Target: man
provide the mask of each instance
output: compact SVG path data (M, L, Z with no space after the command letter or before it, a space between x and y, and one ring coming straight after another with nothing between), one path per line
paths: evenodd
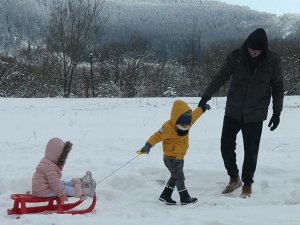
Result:
M273 114L268 125L271 131L275 130L279 124L281 111L283 106L284 86L280 56L268 49L268 39L264 29L260 28L250 34L240 49L235 50L228 55L224 64L205 90L199 104L200 107L204 106L226 81L231 80L227 98L221 141L221 152L225 167L230 178L229 183L222 192L224 194L232 192L243 185L242 192L240 196L244 198L251 196L253 179L256 167L263 122L267 118L268 108L272 95L273 103ZM242 171L242 182L239 176L239 171L236 162L236 137L239 131L242 132L244 147L244 159Z

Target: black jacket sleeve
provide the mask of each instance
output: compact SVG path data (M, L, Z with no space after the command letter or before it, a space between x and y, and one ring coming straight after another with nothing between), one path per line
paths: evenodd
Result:
M280 115L281 112L283 107L284 89L284 85L282 67L281 61L279 57L280 56L277 56L275 62L275 68L273 71L273 73L271 79L272 96L273 102L273 113L279 115Z

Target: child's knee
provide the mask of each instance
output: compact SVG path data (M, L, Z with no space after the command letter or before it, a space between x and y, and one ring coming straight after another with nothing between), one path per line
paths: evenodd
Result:
M72 178L72 182L74 185L79 184L81 185L82 184L82 180L79 178Z
M83 189L82 191L81 183L79 184L80 183L76 183L74 186L75 196L76 198L80 198L83 194Z

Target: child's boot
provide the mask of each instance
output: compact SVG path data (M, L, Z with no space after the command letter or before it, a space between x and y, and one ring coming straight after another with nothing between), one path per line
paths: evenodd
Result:
M84 197L85 196L94 197L95 193L96 186L96 182L93 178L90 182L91 183L89 183L82 188L83 192Z
M83 187L88 185L91 182L92 178L92 173L90 171L86 171L85 177L84 175L82 178L72 178L72 182L75 186L75 184L79 184Z
M186 190L179 191L181 205L193 204L197 202L198 200L197 198L191 197L190 196L187 190L185 189Z
M173 192L173 189L170 187L165 187L159 198L160 201L164 202L168 205L176 205L176 201L172 200L171 196Z
M81 178L84 185L89 184L92 180L92 175L91 171L86 171L86 172L85 176Z

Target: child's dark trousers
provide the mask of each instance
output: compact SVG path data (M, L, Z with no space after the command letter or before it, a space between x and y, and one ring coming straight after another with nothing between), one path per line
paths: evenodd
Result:
M171 176L166 186L172 188L173 190L176 185L178 192L182 191L186 189L185 184L185 179L183 169L184 164L184 160L178 160L174 157L166 156L164 154L164 162L171 174Z

